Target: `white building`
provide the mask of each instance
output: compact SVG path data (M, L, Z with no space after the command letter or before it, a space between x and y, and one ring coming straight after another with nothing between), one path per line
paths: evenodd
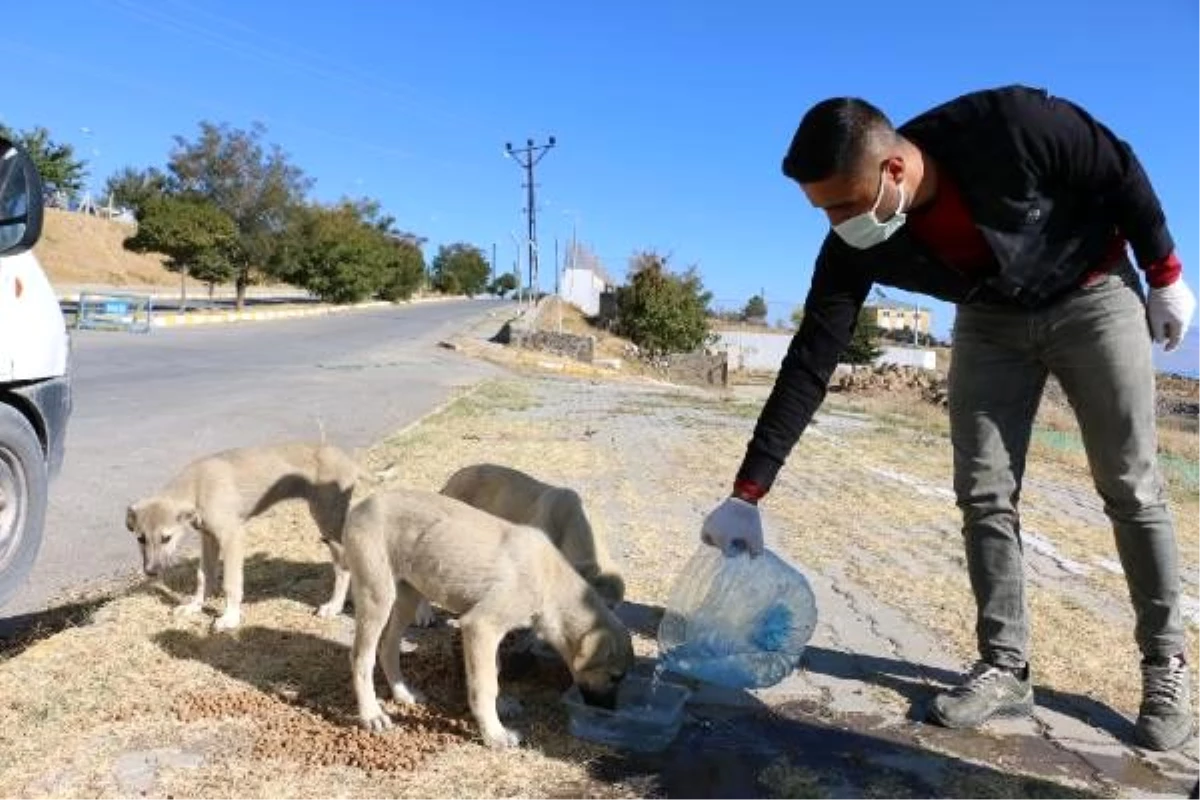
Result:
M718 330L714 350L727 352L730 371L777 372L795 334L778 332L757 332L741 330ZM876 365L892 364L932 369L936 368L936 355L933 350L890 345L882 345L880 356L874 361Z
M578 307L588 316L596 316L600 309L600 296L609 286L609 281L603 271L593 267L578 266L565 268L561 276L559 294L562 299Z

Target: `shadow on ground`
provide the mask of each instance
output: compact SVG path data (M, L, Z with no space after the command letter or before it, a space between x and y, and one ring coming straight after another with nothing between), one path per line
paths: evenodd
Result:
M813 700L735 709L693 708L677 740L662 754L640 754L599 748L587 767L596 779L612 782L637 780L662 797L861 796L910 797L1099 797L1077 787L1085 783L1100 788L1080 763L1071 768L1051 759L1053 744L1037 737L946 730L917 723L938 684L954 683L958 674L894 659L851 654L815 646L807 649L802 668L810 672L873 683L900 693L912 705L908 721L834 714ZM153 638L172 657L201 661L240 681L317 714L333 725L355 725L347 646L321 636L250 625L228 635L168 629ZM447 723L467 717L460 637L443 614L434 629L412 629L406 637L417 649L402 660L407 680L427 694L432 708ZM505 690L516 689L542 723L528 743L553 758L574 758L557 695L571 683L562 662L508 649L501 657ZM313 607L327 599L332 580L330 564L292 561L256 555L246 561L246 603L282 597ZM89 624L93 613L111 596L66 605L42 613L0 620L0 661L64 627ZM1125 737L1131 726L1125 717L1093 699L1038 686L1039 704ZM182 563L166 577L170 590L147 583L134 590L158 594L169 605L193 588L195 563ZM618 611L632 631L654 638L663 609L630 601ZM1159 795L1188 791L1147 773L1133 783ZM1062 774L1061 780L1022 775L993 763L1042 774ZM382 677L377 675L377 690L383 697Z
M17 656L32 644L66 629L90 624L95 612L111 599L112 595L105 595L93 599L71 602L42 611L16 615L0 619L0 662Z
M893 690L910 702L909 720L925 721L928 706L937 690L929 685L952 686L962 679L962 674L934 667L881 657L848 653L815 646L806 648L801 667L809 671L844 679L860 680ZM1042 685L1034 684L1037 706L1055 711L1106 731L1121 741L1132 741L1133 726L1130 720L1109 706L1090 697L1064 692Z

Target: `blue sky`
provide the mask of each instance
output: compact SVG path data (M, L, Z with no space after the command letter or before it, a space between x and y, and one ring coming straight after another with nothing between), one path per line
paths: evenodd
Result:
M810 104L829 95L855 94L869 98L899 122L963 91L1012 82L1038 85L1082 103L1134 145L1163 200L1191 285L1198 285L1197 4L1192 0L1049 0L996 3L938 2L631 2L282 2L278 0L78 0L25 4L0 41L11 75L0 103L0 119L17 128L43 124L90 159L95 186L121 165L162 165L175 134L193 137L202 118L247 128L256 119L315 181L318 199L361 194L379 199L400 224L439 243L463 240L497 251L504 268L514 260L511 232L523 232L521 171L503 156L503 143L556 135L559 144L538 167L543 285L552 288L547 262L556 236L564 244L573 226L616 276L624 276L629 253L648 246L672 253L676 266L696 263L719 305L734 307L764 289L775 320L804 299L825 222L779 172L779 160L800 117ZM937 303L935 329L945 334L953 311Z

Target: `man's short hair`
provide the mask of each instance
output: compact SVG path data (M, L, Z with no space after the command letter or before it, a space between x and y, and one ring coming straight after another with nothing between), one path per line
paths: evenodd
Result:
M889 120L879 109L862 99L850 97L837 97L818 102L803 116L782 163L782 171L788 177L799 183L811 183L824 180L838 174L847 174L857 169L881 137L895 137L895 132Z

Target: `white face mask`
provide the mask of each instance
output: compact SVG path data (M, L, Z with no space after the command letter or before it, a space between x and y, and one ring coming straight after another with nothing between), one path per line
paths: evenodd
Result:
M906 220L905 205L905 196L903 184L899 186L900 197L896 213L886 221L882 222L875 215L883 196L884 176L882 173L877 196L871 209L861 214L846 220L837 225L833 229L847 245L857 249L866 249L882 243L903 226Z

